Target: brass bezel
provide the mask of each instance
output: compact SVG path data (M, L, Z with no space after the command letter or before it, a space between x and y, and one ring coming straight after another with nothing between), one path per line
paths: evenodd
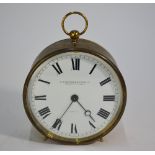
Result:
M94 142L96 140L101 138L107 134L116 126L120 119L123 114L126 104L127 95L126 86L123 77L121 73L115 64L114 60L112 63L113 58L110 57L110 55L105 55L104 52L109 53L103 49L104 50L103 53L96 50L91 50L93 49L89 46L84 47L86 48L78 46L75 47L71 47L59 49L51 52L52 53L48 52L46 54L42 54L38 57L36 61L33 65L27 77L24 85L23 94L23 101L25 110L28 117L31 122L36 128L41 133L46 137L58 142L60 142L64 144L86 144ZM34 116L29 105L31 105L30 104L27 97L29 81L30 81L31 77L37 68L44 62L48 59L56 55L63 53L70 52L74 52L74 50L77 54L77 51L91 54L102 59L102 60L106 62L113 68L117 75L120 81L123 94L122 97L121 103L119 108L114 119L112 120L108 126L98 133L92 136L87 137L83 138L79 138L73 139L75 138L69 138L61 137L44 128L37 120ZM63 41L59 41L58 44L63 44L61 43L66 41L65 40L61 40ZM95 44L95 43L85 40L83 41L87 41L88 43ZM82 43L83 40L84 39L80 39ZM46 48L48 49L50 46ZM44 52L45 51L41 52L44 53Z

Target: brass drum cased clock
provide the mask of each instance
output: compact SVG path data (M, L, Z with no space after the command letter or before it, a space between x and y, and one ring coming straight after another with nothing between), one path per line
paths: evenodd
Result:
M79 12L70 12L62 19L62 27L65 33L70 36L70 39L61 40L45 48L39 55L34 62L25 82L23 92L23 97L24 107L28 117L37 130L46 137L55 141L70 144L84 144L92 142L104 136L112 130L118 123L123 113L125 108L127 95L126 90L126 86L122 75L118 68L114 59L109 52L99 45L91 41L85 39L81 39L78 37L85 32L88 26L88 22L85 16ZM83 32L79 32L75 30L68 33L65 29L64 22L67 17L73 14L77 14L82 16L86 22L86 26Z

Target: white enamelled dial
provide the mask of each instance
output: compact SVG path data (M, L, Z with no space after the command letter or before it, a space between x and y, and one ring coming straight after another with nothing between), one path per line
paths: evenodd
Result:
M41 126L50 132L58 136L68 139L73 139L90 137L99 133L107 127L113 120L116 116L122 101L123 96L121 83L119 78L117 74L113 68L105 61L97 56L79 51L80 52L68 52L56 55L43 62L33 73L30 79L28 86L28 99L29 107L33 116L40 126Z

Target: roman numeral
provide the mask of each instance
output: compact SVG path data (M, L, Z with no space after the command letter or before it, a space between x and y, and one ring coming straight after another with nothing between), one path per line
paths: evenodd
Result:
M73 70L80 70L80 59L78 58L73 59L72 57L71 61L72 59L72 66Z
M40 79L38 81L48 84L50 84L50 82Z
M108 78L100 82L101 87L102 86L111 81L110 77L108 77Z
M89 73L89 74L93 74L92 73L96 67L98 65L96 64L95 64Z
M62 121L60 119L56 119L56 120L52 126L52 127L56 129L56 127L58 131L59 130L62 124Z
M110 112L107 111L101 108L100 108L99 112L96 114L105 119L107 119L110 113Z
M58 63L57 62L55 67L55 65L52 65L52 66L58 74L59 74L63 73Z
M91 126L95 129L96 128L93 123L89 121L90 126Z
M49 107L46 107L38 111L41 117L42 115L44 120L48 115L52 114L50 112L50 111Z
M42 95L40 96L35 96L35 100L46 100L46 95Z
M75 126L72 122L71 127L71 132L72 134L75 133L77 134L78 133L77 128L75 123Z
M103 101L115 101L115 95L105 95L107 96L103 96Z

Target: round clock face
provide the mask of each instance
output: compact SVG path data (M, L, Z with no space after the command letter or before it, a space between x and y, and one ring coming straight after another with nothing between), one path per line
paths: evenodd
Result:
M79 52L66 52L68 53L59 54L55 56L50 58L41 64L34 72L29 82L28 87L28 92L27 94L28 98L28 102L30 110L37 123L45 129L50 132L65 139L74 139L90 137L96 135L104 130L115 118L122 103L122 88L121 83L116 73L112 67L108 63L102 59L96 56L87 53Z

